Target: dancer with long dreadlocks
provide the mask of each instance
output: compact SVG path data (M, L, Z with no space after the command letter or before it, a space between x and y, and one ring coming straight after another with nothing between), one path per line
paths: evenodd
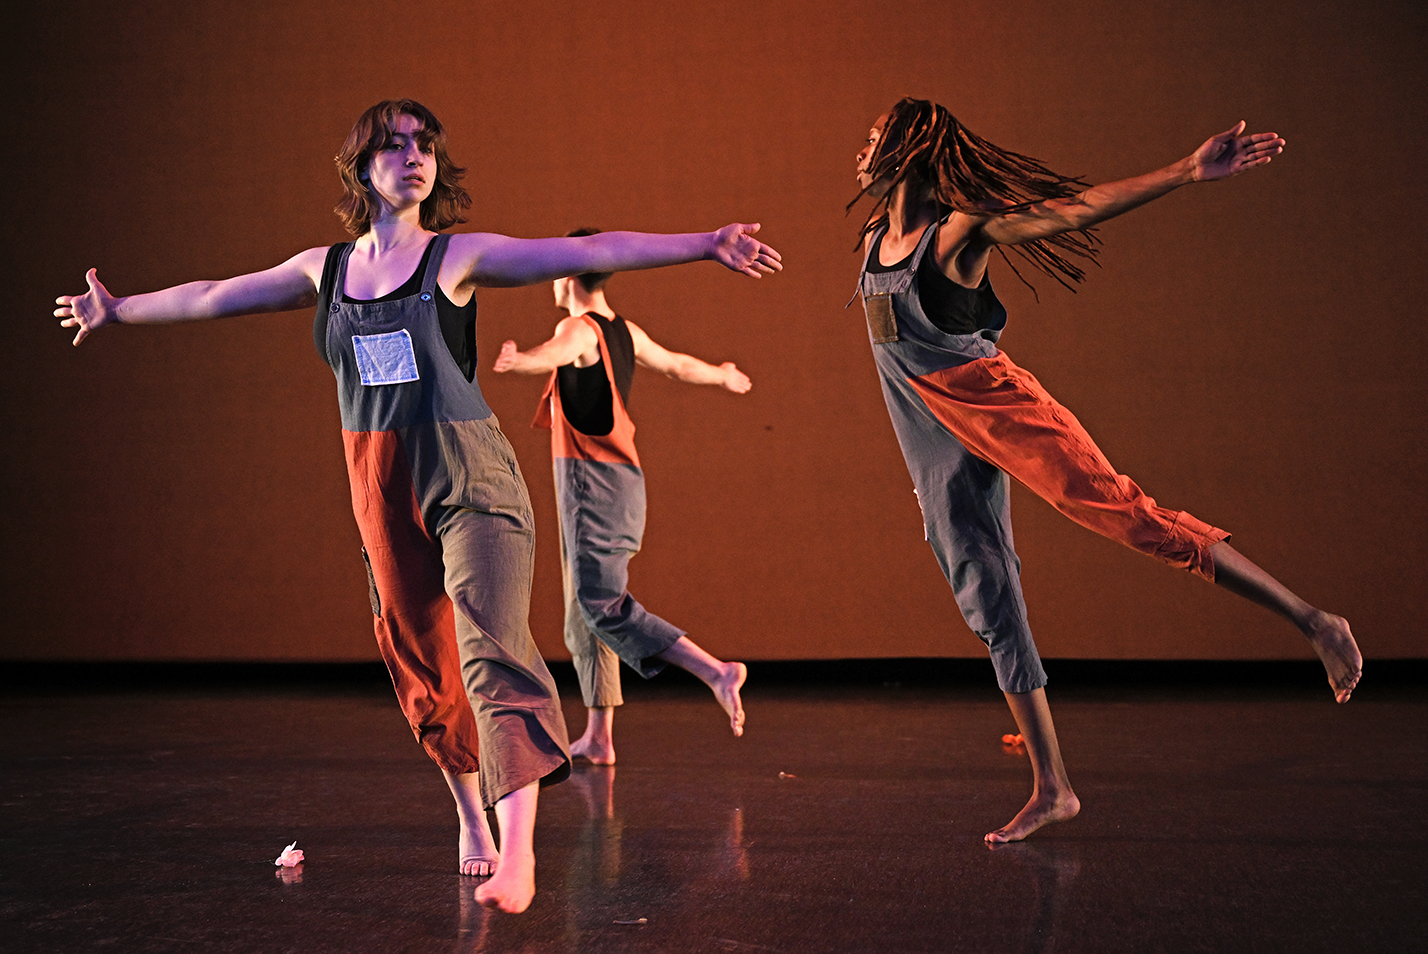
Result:
M1309 605L1229 545L1229 534L1182 512L1161 507L1113 468L1077 420L995 345L1008 318L986 275L991 249L1012 246L1034 267L1065 284L1085 277L1075 259L1093 261L1098 248L1091 227L1188 184L1223 179L1266 164L1285 144L1274 132L1245 135L1243 121L1171 166L1134 178L1093 186L975 136L940 105L907 97L875 122L857 159L858 200L867 195L875 201L863 226L864 263L860 286L883 393L922 508L927 535L967 623L988 646L999 682L1026 744L1033 768L1033 792L1027 804L1008 824L984 836L989 844L1021 840L1046 824L1072 818L1081 808L1063 764L1044 688L1047 681L1027 622L1010 522L1008 476L1014 477L1077 523L1173 566L1189 570L1287 618L1305 635L1323 663L1337 702L1347 702L1360 677L1362 658L1346 621Z

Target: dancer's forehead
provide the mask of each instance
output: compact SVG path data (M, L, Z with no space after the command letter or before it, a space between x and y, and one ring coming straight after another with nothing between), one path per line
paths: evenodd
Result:
M402 112L393 117L390 123L379 127L374 138L379 148L398 139L407 140L415 140L421 147L429 146L436 137L436 132L420 117L406 112Z

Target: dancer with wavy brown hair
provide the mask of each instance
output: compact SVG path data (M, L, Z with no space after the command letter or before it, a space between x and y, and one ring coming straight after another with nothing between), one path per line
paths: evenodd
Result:
M1078 523L1175 567L1183 568L1274 611L1298 627L1322 661L1337 702L1347 702L1359 678L1363 660L1346 621L1309 605L1229 545L1229 534L1186 513L1160 507L1129 478L1116 472L1077 420L995 345L1008 318L986 274L991 251L1012 247L1034 268L1067 285L1084 279L1079 262L1094 261L1098 244L1091 227L1191 183L1226 179L1271 162L1285 144L1275 133L1244 134L1244 122L1210 139L1185 159L1146 175L1096 186L1054 173L1035 159L1004 149L972 134L939 104L907 98L876 120L856 161L860 195L875 200L862 229L864 257L860 288L883 393L922 508L927 536L968 624L988 646L998 680L1024 739L1034 772L1032 798L1008 824L984 836L989 844L1020 840L1048 823L1068 820L1081 808L1063 763L1044 688L1047 681L1027 621L1010 523L1009 477L1015 478Z
M460 221L470 199L459 183L464 171L449 160L443 126L425 106L406 98L378 103L360 116L336 159L346 194L336 210L355 241L309 249L268 270L218 281L193 282L146 294L114 298L89 269L87 293L56 299L62 326L75 329L75 346L106 324L162 323L317 307L313 334L318 352L335 372L354 511L361 534L378 644L411 729L446 779L459 811L459 871L490 878L474 892L481 904L518 914L535 894L533 836L538 790L569 775L569 744L554 684L528 626L534 534L529 496L513 454L475 380L476 288L532 284L589 271L651 268L708 258L753 278L780 269L778 253L752 237L758 225L731 225L716 232L667 235L617 232L585 237L526 240L488 233L442 233ZM501 835L499 853L484 812L495 810Z

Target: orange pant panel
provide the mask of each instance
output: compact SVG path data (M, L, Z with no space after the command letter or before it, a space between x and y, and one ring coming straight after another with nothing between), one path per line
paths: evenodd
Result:
M1050 395L1031 374L1015 365L1004 353L909 380L932 413L973 454L1004 471L1079 524L1159 560L1214 581L1214 564L1208 550L1230 534L1203 522L1188 513L1161 508L1127 476L1118 474L1076 418Z
M479 751L477 728L464 683L457 646L453 605L445 590L445 573L439 547L426 532L397 432L343 432L353 489L354 507L377 597L376 638L403 712L416 737L438 766L457 775L477 771Z

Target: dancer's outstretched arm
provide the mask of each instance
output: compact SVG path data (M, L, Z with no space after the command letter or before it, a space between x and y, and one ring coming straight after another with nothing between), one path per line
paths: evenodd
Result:
M710 259L728 268L756 278L782 269L780 254L752 236L760 229L759 224L733 224L711 233L661 234L629 232L603 232L588 236L535 239L520 239L489 233L461 233L453 235L447 258L464 275L460 284L493 287L521 286L588 272L609 272L645 269Z
M57 297L54 315L63 319L60 326L77 329L72 343L77 346L93 331L112 323L165 323L299 309L314 306L327 248L309 249L270 269L222 280L192 282L149 293L118 297L112 296L97 277L97 270L92 268L85 274L89 289L81 295Z
M732 392L742 394L748 392L752 387L750 379L731 362L725 362L716 366L689 355L670 351L655 342L635 323L625 320L633 341L635 358L638 364L659 372L671 378L685 383L720 386Z
M1183 185L1228 178L1265 164L1283 151L1285 141L1275 133L1243 134L1245 123L1241 121L1225 132L1210 138L1189 156L1171 165L1145 175L1094 186L1072 197L1042 201L1022 211L991 215L981 221L972 245L1016 245L1095 225L1156 199Z
M593 355L587 363L592 364L599 355L598 341L594 330L579 317L567 317L559 322L551 338L527 351L520 352L514 340L504 342L492 369L498 373L511 372L530 375L548 374L556 368L574 362L583 355Z
M756 278L783 268L777 251L752 237L759 224L733 224L715 232L674 235L616 232L576 238L516 239L490 233L460 233L453 236L448 256L463 277L456 285L516 286L584 272L644 269L707 259ZM193 282L141 295L115 297L99 282L94 268L87 274L88 292L75 296L58 296L56 314L64 328L76 328L75 346L100 327L113 323L161 323L298 309L314 305L327 249L314 247L273 268L224 280Z

